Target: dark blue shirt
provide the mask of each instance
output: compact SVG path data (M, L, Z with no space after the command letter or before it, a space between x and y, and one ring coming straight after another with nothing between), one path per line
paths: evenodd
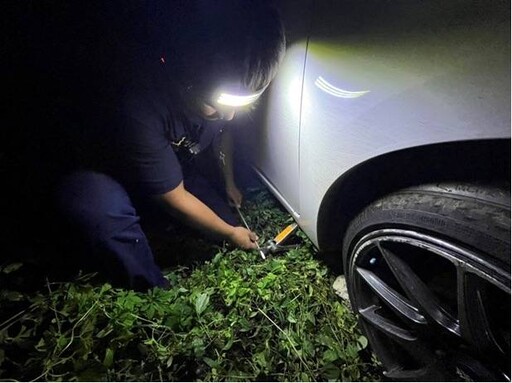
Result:
M82 154L83 159L94 157L89 165L118 179L129 189L143 195L155 195L165 193L177 187L191 167L187 150L176 145L184 138L190 142L197 142L201 150L206 149L221 132L225 122L209 121L186 114L185 109L177 94L176 85L166 71L164 64L155 59L148 61L142 60L128 63L114 75L114 85L110 86L110 91L101 96L101 105L97 107L98 115L93 117L92 128L88 129L85 150ZM93 156L85 151L93 149Z

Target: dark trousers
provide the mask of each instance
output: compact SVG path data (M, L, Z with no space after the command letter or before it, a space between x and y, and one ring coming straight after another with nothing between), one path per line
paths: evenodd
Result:
M155 212L154 207L150 209L143 203L135 203L126 190L119 182L105 174L89 171L78 171L65 177L58 188L58 206L65 219L79 235L80 241L88 258L87 263L106 275L115 285L132 288L136 290L144 290L156 286L165 287L168 283L156 263L147 238L141 226L140 214L144 215L147 208L150 216ZM184 179L185 188L208 206L229 224L236 225L237 219L227 204L225 199L211 184L206 178L199 174L194 174ZM158 218L163 219L161 214Z

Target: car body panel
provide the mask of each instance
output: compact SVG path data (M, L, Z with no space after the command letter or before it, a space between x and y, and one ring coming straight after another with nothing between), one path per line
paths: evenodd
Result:
M282 66L283 70L282 74L275 79L275 86L279 91L269 90L265 126L275 126L279 128L260 130L261 134L257 139L260 144L258 154L257 170L264 169L265 180L271 180L268 186L286 197L282 202L286 205L295 218L299 218L299 145L300 123L300 110L302 91L302 77L307 44L303 43L294 46L288 50Z
M258 142L258 149L255 153L255 169L267 185L288 209L295 219L299 219L299 152L300 114L302 99L302 89L307 47L307 37L310 33L313 0L298 0L293 2L285 1L280 3L280 9L286 27L287 49L286 54L278 75L273 82L271 87L263 97L263 105L266 109L263 122L258 124L261 128L253 132L257 136L251 137L251 141Z
M505 2L470 3L466 1L441 2L399 1L347 1L324 0L315 2L314 20L309 39L298 39L289 49L284 63L270 90L262 130L268 136L260 142L257 169L316 245L319 208L326 192L341 175L362 162L394 151L437 143L510 137L510 18L501 12L507 8ZM306 57L305 69L300 57Z

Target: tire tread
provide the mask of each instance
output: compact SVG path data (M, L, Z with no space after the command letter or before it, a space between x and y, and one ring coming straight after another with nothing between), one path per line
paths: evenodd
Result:
M375 201L364 209L350 224L344 240L344 254L348 253L346 246L354 242L353 237L360 236L370 229L391 224L397 226L409 226L431 232L469 246L473 249L480 252L484 252L500 262L510 265L510 191L492 188L486 193L480 185L476 197L472 198L467 191L472 187L464 184L458 184L464 192L460 194L454 184L437 184L435 185L422 185L397 191ZM489 196L493 198L482 198Z

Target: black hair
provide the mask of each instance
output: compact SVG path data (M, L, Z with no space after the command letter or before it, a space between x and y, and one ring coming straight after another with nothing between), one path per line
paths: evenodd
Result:
M285 35L279 12L266 0L172 0L170 4L170 15L166 21L170 28L163 29L160 38L168 67L174 79L183 86L201 91L209 91L224 81L236 81L248 91L256 92L265 88L274 77L285 52Z

